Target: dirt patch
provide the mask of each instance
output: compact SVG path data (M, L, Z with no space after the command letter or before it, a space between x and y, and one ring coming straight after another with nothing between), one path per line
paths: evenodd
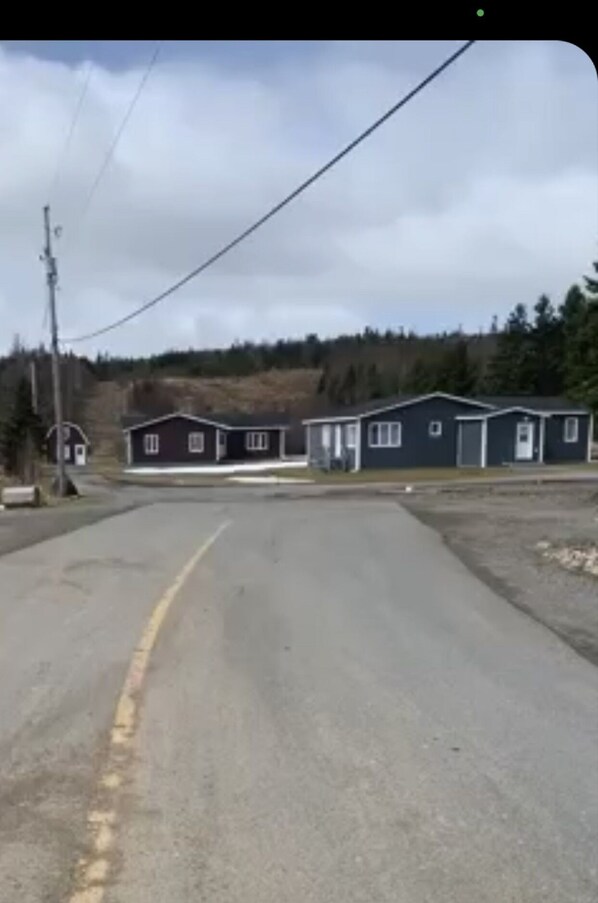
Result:
M39 509L24 509L0 512L0 556L73 531L132 509L138 507L138 502L110 501L106 502L88 499L58 506Z
M584 563L596 561L593 550L598 547L598 504L595 484L571 483L565 485L469 487L401 496L401 503L427 525L440 532L447 544L469 568L501 595L555 632L581 654L598 666L598 585L595 574Z

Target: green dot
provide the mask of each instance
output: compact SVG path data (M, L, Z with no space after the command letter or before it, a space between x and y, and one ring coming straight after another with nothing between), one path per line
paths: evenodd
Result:
M477 12L477 16L479 17L483 17L484 15L484 10L482 9L478 9Z

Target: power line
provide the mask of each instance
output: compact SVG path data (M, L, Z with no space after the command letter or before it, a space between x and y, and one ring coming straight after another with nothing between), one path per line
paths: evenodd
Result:
M476 43L472 40L465 43L413 89L331 159L253 224L201 264L166 290L121 318L102 328L77 337L62 340L65 344L85 341L102 335L132 320L174 293L212 265L256 231L332 168L388 120Z
M154 67L164 42L160 40L142 75L139 83L126 111L124 116L93 183L84 203L79 219L79 227L89 209L93 198L114 154L119 142L144 88Z
M82 86L71 121L70 127L60 154L58 158L54 176L48 194L48 198L51 199L57 187L62 165L67 156L88 89L93 69L91 61L88 65L86 77Z

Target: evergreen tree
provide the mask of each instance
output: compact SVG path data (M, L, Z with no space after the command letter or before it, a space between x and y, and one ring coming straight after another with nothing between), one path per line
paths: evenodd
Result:
M470 358L467 341L461 338L444 353L437 371L436 385L438 390L457 395L464 396L475 394L479 374L478 367Z
M486 391L496 394L532 394L535 388L535 359L532 329L528 320L526 305L518 304L509 315L503 331L498 335L496 353L490 361L484 387Z
M43 436L42 424L38 416L33 410L31 396L31 387L28 378L21 377L16 385L11 405L2 425L0 435L0 456L5 473L25 477L27 469L32 465L34 459L41 451Z
M563 391L564 373L563 359L564 349L564 339L563 322L555 310L550 300L546 295L542 295L534 307L535 318L532 330L533 344L534 393L543 396L558 395Z
M585 288L585 294L591 299L598 299L598 278L591 276L584 276ZM593 269L598 277L598 261L593 263Z
M422 394L435 390L437 386L437 371L435 366L421 358L417 358L410 370L405 381L405 388L409 393Z
M382 377L376 363L372 362L367 370L366 383L366 388L367 400L380 398L384 396L384 386Z

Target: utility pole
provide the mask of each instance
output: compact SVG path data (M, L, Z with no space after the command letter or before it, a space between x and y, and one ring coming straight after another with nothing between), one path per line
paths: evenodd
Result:
M32 409L37 415L38 411L38 396L37 373L36 361L34 357L30 362L30 372L31 394Z
M52 231L50 221L50 209L47 204L43 209L45 242L43 256L46 267L50 319L54 415L56 431L57 483L57 493L61 498L66 495L67 480L64 455L64 430L60 373L60 364L55 293L56 295L57 272L56 261L52 254Z

